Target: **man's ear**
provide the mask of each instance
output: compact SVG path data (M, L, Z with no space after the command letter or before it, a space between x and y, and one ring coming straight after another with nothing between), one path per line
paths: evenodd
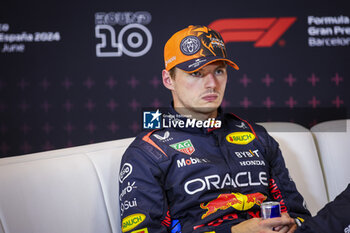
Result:
M171 77L169 71L168 71L164 69L162 72L162 78L163 84L166 88L170 90L174 90L174 81Z

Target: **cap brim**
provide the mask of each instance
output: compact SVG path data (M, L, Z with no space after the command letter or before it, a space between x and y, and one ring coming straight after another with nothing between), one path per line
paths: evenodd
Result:
M220 57L214 56L210 57L202 57L193 59L176 65L176 67L184 71L189 73L198 71L199 70L205 66L211 63L218 61L224 61L229 65L234 68L234 69L239 70L239 67L232 61L228 59Z

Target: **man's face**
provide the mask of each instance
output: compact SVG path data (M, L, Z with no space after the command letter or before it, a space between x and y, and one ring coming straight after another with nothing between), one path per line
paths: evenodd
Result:
M176 68L175 74L175 78L172 79L172 88L167 87L172 90L174 106L177 111L182 114L197 116L200 114L212 117L216 117L217 109L220 105L222 101L227 81L227 77L226 64L222 61L217 61L206 66L194 73L187 73L180 69Z

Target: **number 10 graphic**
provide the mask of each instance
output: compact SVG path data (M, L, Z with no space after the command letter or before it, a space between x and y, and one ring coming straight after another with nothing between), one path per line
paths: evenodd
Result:
M125 54L131 57L138 57L142 56L147 53L150 49L152 45L152 36L150 32L144 25L138 24L129 24L124 26L120 32L116 41L116 33L114 28L110 25L96 25L95 29L95 33L96 37L101 39L101 43L96 45L96 57L119 57ZM113 51L107 51L107 47ZM106 42L110 42L109 46Z

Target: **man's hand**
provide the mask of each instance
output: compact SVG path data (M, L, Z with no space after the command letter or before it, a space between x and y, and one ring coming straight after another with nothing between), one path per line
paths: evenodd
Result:
M295 223L294 219L290 218L289 214L287 213L282 213L282 216L277 218L273 218L264 220L260 218L253 218L236 225L231 228L231 233L273 233L277 232L286 233L293 233L296 229L297 227Z

